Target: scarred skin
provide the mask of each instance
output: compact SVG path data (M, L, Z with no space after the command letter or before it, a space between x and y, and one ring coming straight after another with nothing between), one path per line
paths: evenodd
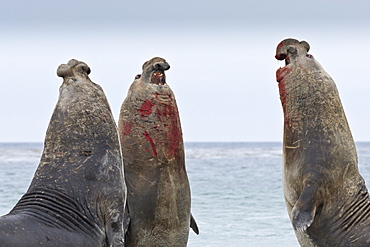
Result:
M125 163L125 177L128 190L128 196L127 200L130 219L130 223L126 237L126 246L187 246L190 223L197 232L196 225L190 214L190 189L185 166L183 140L178 110L173 92L166 83L164 71L170 68L169 64L162 58L156 57L144 63L141 77L137 76L130 88L127 96L121 107L119 122L118 126L122 148L122 153Z
M77 247L86 246L92 247L124 246L123 216L126 193L122 160L116 126L109 105L101 87L90 80L88 76L90 69L85 63L75 60L71 60L66 64L62 64L58 69L57 74L64 79L60 89L59 99L52 116L46 134L43 153L40 162L30 186L27 192L7 215L0 217L0 246L12 247L57 246Z
M307 54L309 47L308 43L304 41L300 42L294 39L286 39L278 45L275 57L279 60L286 60L286 66L277 70L276 76L279 83L280 97L284 113L283 166L283 180L285 200L290 218L297 237L301 246L370 246L370 205L369 196L363 179L359 173L356 149L339 96L337 89L334 82L312 55Z

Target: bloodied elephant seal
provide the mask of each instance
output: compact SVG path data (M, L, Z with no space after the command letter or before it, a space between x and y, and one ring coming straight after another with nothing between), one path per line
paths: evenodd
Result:
M312 55L308 54L310 47L307 42L293 39L286 39L279 43L276 53L277 60L285 60L286 66L277 70L276 76L279 83L279 91L284 114L283 165L283 176L284 194L289 215L299 242L303 246L370 246L370 205L369 196L363 179L359 173L356 149L339 96L336 86L333 80Z
M12 247L57 246L92 246L99 247L124 245L123 218L126 190L123 174L123 166L116 126L107 100L101 87L90 80L88 76L90 69L85 63L75 60L71 60L66 64L61 65L57 71L58 76L63 77L64 81L60 88L58 101L47 129L42 157L30 186L27 192L7 215L0 217L0 246Z
M164 59L156 57L144 63L141 76L137 76L131 86L127 96L121 107L119 122L118 126L122 148L122 153L125 163L125 175L128 192L127 200L130 223L126 236L127 246L186 246L190 225L198 234L198 229L195 222L190 213L190 188L185 167L184 150L180 120L174 94L166 82L165 71L171 67Z

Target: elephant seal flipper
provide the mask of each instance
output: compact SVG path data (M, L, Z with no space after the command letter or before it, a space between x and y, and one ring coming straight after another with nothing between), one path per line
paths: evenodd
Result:
M199 235L199 229L195 220L192 214L191 213L190 226L197 235Z
M370 246L370 197L365 185L365 181L359 173L357 153L355 145L336 86L333 80L316 59L308 52L310 47L307 42L294 39L285 39L277 45L275 58L279 60L285 60L285 66L277 70L276 75L284 117L283 158L283 184L285 200L289 216L299 243L302 247L321 246L349 247Z
M127 246L186 246L191 226L197 232L197 226L191 215L191 204L190 187L186 171L184 148L179 114L174 94L167 83L165 72L171 67L164 58L155 57L143 64L142 69L142 74L136 76L121 107L118 126L122 148L125 170L125 177L128 190L127 202L129 215L131 220L125 238Z
M317 206L316 207L317 202L316 197L317 197L317 193L316 193L318 189L317 186L309 185L306 184L299 198L295 204L292 210L292 222L293 226L296 230L297 231L302 232L306 230L311 225L314 220L315 215Z
M43 153L38 167L27 191L8 214L0 217L0 245L8 247L14 246L19 247L23 246L32 247L40 246L53 247L58 246L79 247L83 246L96 247L102 247L109 246L120 247L124 246L123 217L126 199L126 188L123 172L123 166L117 130L108 102L101 87L89 79L90 68L83 62L72 59L66 64L60 65L57 71L58 76L63 77L63 82L59 90L59 98L54 110L46 133Z

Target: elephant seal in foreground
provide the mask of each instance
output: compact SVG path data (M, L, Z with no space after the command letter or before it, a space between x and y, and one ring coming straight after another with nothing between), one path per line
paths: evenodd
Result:
M27 192L7 215L0 217L0 246L12 247L57 246L76 247L86 246L93 247L124 246L123 217L126 193L122 161L117 130L107 100L101 87L90 80L88 76L90 69L85 63L75 60L71 60L66 64L62 64L57 71L58 76L63 77L64 81L60 88L59 99L51 119L46 135L42 157L33 179Z
M283 180L285 199L289 215L297 237L301 246L370 246L370 206L369 195L363 179L359 174L356 149L337 90L334 82L312 55L308 54L309 44L304 41L300 42L294 39L286 39L278 45L275 57L279 60L285 60L286 66L277 70L276 76L279 83L280 97L284 113L283 168Z
M130 224L126 236L126 246L186 246L188 239L189 225L198 233L196 224L190 213L190 188L185 167L184 150L179 114L173 92L167 84L164 71L169 69L170 65L162 58L156 57L144 63L142 74L135 77L127 96L121 107L118 126L122 148L125 170L125 177L128 191L127 198L128 210L130 217Z

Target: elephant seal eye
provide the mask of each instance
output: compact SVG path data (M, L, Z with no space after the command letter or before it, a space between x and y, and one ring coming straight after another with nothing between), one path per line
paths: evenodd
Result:
M310 58L314 58L313 57L311 54L307 54L306 57Z
M141 76L141 74L137 74L135 77L135 79L139 79Z

